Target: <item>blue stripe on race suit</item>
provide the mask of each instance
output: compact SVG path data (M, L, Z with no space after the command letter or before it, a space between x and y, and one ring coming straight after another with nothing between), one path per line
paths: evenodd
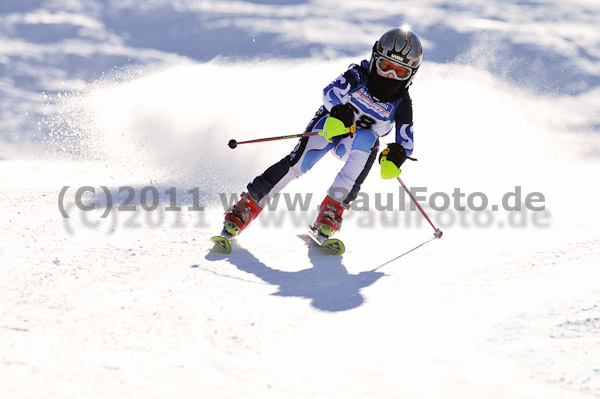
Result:
M401 144L405 149L408 156L412 154L414 146L414 141L412 128L412 124L403 124L397 128L396 132L396 136L395 138L397 143Z
M358 150L370 153L378 138L374 133L368 130L363 130L361 129L356 131L356 137L352 145L352 150Z
M316 142L317 140L323 143L316 148L311 149L307 151L303 158L301 166L301 172L305 173L309 170L328 152L334 147L334 143L329 143L324 137L318 136L313 136L309 138L311 144Z
M319 119L314 125L311 130L311 132L315 132L320 131L322 130L325 124L326 119L329 117L329 114L327 114Z
M345 146L339 146L335 149L335 153L339 158L343 158L347 151Z
M310 137L311 148L304 155L302 161L301 168L301 172L305 173L313 167L327 152L333 148L334 144L327 141L324 137L317 136ZM314 125L311 130L312 132L321 131L323 128L328 115L327 115L320 118ZM322 144L318 139L322 139Z
M324 103L328 105L328 109L330 110L332 108L336 105L342 104L338 97L335 95L333 91L329 91L324 98Z
M334 106L342 103L341 99L352 89L351 85L347 79L342 75L341 75L324 90L324 103L329 110Z

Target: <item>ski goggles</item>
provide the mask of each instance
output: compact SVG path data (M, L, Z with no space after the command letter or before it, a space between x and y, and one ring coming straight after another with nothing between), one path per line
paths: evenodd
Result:
M376 66L379 71L386 75L390 73L394 76L394 79L399 80L407 80L412 74L412 69L390 60L382 57L378 57L376 61Z

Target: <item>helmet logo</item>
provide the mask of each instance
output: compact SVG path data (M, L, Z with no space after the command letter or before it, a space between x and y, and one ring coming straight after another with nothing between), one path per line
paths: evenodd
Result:
M388 48L385 55L390 58L398 60L404 62L409 63L413 62L410 56L409 56L413 48L414 40L415 39L409 40L406 33L401 34L397 34L394 39L392 46ZM402 42L398 43L401 36L402 38ZM400 44L402 47L398 48Z

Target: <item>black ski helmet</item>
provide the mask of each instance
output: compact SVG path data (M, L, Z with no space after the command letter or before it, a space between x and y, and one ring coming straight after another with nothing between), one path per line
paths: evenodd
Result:
M418 37L410 28L403 26L404 27L394 28L384 33L381 37L374 45L370 62L369 81L369 89L376 100L385 101L390 101L400 98L406 94L407 90L420 66L422 61L423 51L421 43ZM400 76L396 78L386 78L377 74L377 67L386 61L388 65L394 64L406 69L406 75Z

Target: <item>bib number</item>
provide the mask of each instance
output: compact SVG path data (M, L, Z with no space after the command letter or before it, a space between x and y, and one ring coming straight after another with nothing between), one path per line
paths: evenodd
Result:
M368 115L362 114L359 118L355 120L355 124L358 128L363 129L370 130L377 121ZM352 104L350 104L352 110L355 115L357 114L361 114L360 110L357 108Z

